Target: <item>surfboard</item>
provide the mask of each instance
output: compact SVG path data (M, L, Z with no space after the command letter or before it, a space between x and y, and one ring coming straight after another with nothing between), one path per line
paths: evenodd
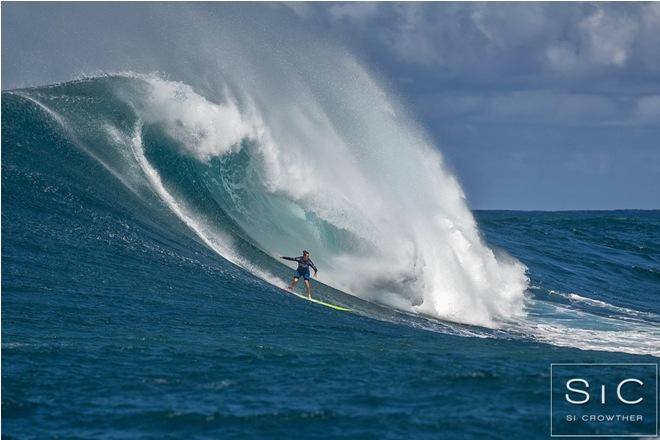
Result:
M352 311L350 310L352 309L341 306L329 303L313 298L309 298L305 295L290 291L287 291L290 293L298 297L308 301L328 307L339 311Z

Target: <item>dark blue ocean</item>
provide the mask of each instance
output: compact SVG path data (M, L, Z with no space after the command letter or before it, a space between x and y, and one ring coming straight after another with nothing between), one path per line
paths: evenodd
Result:
M278 220L256 216L247 222L240 216L257 206L276 203L251 187L244 191L257 150L248 146L202 162L175 146L187 141L157 121L143 124L140 153L117 146L134 140L132 130L141 111L130 98L146 87L141 80L128 77L100 77L53 86L2 92L2 438L193 438L544 439L550 436L550 364L566 362L657 363L660 356L660 211L538 212L478 211L473 214L484 243L524 265L529 282L524 292L524 314L492 326L471 325L469 316L454 320L393 306L393 302L350 295L314 280L314 296L353 308L353 312L340 312L295 298L273 284L263 273L286 282L292 270L271 256L296 252L299 248L275 249L259 233ZM327 230L310 246L322 275L331 255L352 243L338 228ZM305 221L321 228L329 226L310 214ZM190 220L190 212L203 212L203 220ZM222 247L231 241L233 254ZM395 291L390 282L382 290Z

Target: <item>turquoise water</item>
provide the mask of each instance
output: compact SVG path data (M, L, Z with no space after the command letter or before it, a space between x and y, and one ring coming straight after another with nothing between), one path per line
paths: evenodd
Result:
M465 324L468 318L446 319L356 291L353 296L315 281L315 296L354 308L354 313L341 313L288 295L276 285L287 281L291 271L272 256L297 249L272 249L281 242L264 240L264 229L290 234L273 213L281 212L287 198L258 191L259 172L253 167L257 150L244 139L242 149L203 162L184 153L177 138L159 121L143 125L140 154L128 147L137 117L135 102L118 97L143 93L144 82L124 77L110 77L26 90L2 92L2 434L8 438L286 438L422 438L532 439L549 437L549 388L550 362L658 362L660 342L660 211L569 212L564 213L482 211L474 213L485 243L524 263L529 282L524 292L525 312L489 326ZM322 273L334 254L345 251L356 237L309 212L304 221L315 226L301 235L317 236L315 260ZM397 290L391 281L378 284L390 293ZM152 169L160 180L143 178ZM178 204L159 191L159 182ZM269 217L254 211L268 206Z

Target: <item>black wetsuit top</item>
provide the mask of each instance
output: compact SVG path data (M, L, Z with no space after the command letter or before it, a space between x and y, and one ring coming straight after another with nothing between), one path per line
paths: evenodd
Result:
M298 263L297 272L303 274L310 271L309 270L310 265L316 273L318 271L311 259L304 260L302 256L299 257L281 257L286 260L295 261Z

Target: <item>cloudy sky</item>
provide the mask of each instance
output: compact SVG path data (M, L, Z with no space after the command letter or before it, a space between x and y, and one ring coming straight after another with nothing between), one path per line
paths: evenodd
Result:
M313 37L335 39L357 54L398 95L435 140L462 183L473 209L579 209L660 208L660 3L285 3L253 6L263 9L263 14L287 14L305 28L314 30ZM52 36L34 32L44 26L35 23L44 6L21 6L2 4L2 89L66 79L77 74L74 60L84 58L88 69L90 54L67 57L52 49L65 31L78 34L78 54L85 53L85 35L76 24L94 22L93 11L61 15ZM40 15L46 20L52 9Z

